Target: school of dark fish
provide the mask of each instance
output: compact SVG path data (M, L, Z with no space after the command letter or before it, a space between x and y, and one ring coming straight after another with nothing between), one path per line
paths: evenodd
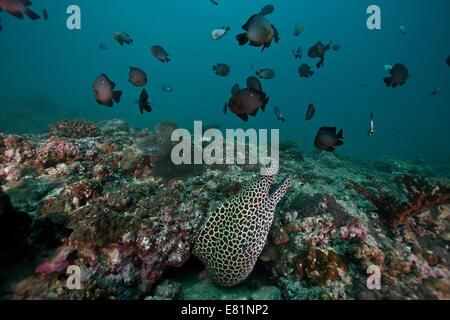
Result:
M246 82L246 87L241 89L238 83L232 87L230 100L224 105L223 113L226 114L228 109L242 120L249 121L248 115L255 117L260 109L264 112L269 101L267 94L263 91L261 83L257 77L249 76ZM244 31L235 37L240 47L248 44L253 47L261 47L261 52L270 47L273 42L278 43L280 38L277 28L267 17L275 11L275 6L268 4L257 13L250 16L242 27ZM116 84L109 79L107 75L103 73L97 77L93 85L94 97L98 104L111 107L116 103L120 103L122 91L114 91ZM334 151L336 146L343 146L343 129L336 133L336 127L323 126L318 130L314 142L316 148L328 151ZM32 21L42 18L28 7L34 4L27 0L0 0L0 11L5 11L19 19L23 19L24 15L28 16ZM393 66L385 65L385 70L391 74L383 79L386 86L394 88L405 85L410 76L408 68L400 62ZM311 59L320 59L316 64L317 69L323 68L325 64L325 57L328 50L339 51L342 45L332 42L326 43L318 41L309 48L307 56ZM129 81L133 86L142 87L148 85L148 78L146 72L139 68L129 66ZM158 60L163 63L170 63L169 53L160 45L152 45L149 52ZM149 100L149 96L144 87L137 101L140 114L153 111ZM133 39L129 34L123 31L117 31L113 33L113 38L120 46L133 45ZM216 75L226 77L231 73L231 66L224 63L218 63L212 67ZM220 40L231 30L231 26L214 28L211 34L211 40ZM302 63L298 69L300 78L310 78L315 73L307 63ZM271 67L258 70L255 75L262 79L275 79L275 72ZM306 121L310 121L316 112L316 108L310 103L306 112ZM303 47L298 46L292 53L295 59L303 59ZM302 25L295 25L293 34L296 38L306 30ZM371 137L374 133L374 116L371 112L368 133ZM275 117L284 123L286 121L277 105L274 109ZM49 14L46 8L42 8L42 16L45 21L49 20ZM173 92L172 86L164 85L161 90L167 93ZM429 95L434 96L440 93L440 87L434 87ZM101 41L98 46L100 50L108 50L108 46ZM450 55L444 61L450 67ZM406 28L402 26L399 31L406 34ZM218 1L210 0L213 5L218 6ZM363 82L360 87L368 87ZM0 32L2 29L2 23L0 19Z

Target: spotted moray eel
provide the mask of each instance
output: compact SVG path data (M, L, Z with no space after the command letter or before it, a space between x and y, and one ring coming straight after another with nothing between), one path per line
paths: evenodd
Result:
M200 229L194 243L193 254L199 258L205 264L207 273L210 279L222 286L231 287L245 280L252 271L259 256L265 245L270 228L272 223L276 205L284 195L291 182L291 177L287 177L276 186L271 188L277 169L269 168L265 175L259 175L251 180L228 202L218 207L207 219Z

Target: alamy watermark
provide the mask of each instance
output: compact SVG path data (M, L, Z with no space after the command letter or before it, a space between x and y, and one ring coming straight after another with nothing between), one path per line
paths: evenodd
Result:
M248 129L245 131L242 129L226 129L226 139L221 130L215 129L209 129L203 132L203 126L201 121L195 121L193 138L189 131L185 129L177 129L172 132L171 141L178 142L171 151L171 158L172 162L177 165L184 164L202 164L211 165L215 164L219 165L226 164L249 164L254 165L258 164L262 165L261 174L266 174L266 167L279 168L279 129L270 129L270 156L268 153L269 146L267 129Z
M66 12L69 16L66 21L66 25L69 30L81 30L81 8L77 5L71 5L67 7ZM381 30L381 8L377 5L370 5L366 10L366 14L370 14L366 22L366 25L369 30Z
M80 290L81 288L81 270L79 266L75 265L69 265L66 271L66 274L69 275L69 276L66 282L66 285L69 290Z
M70 15L67 19L66 21L66 25L69 30L81 30L81 10L79 6L77 5L71 5L67 7L66 13Z
M370 275L367 279L366 285L369 290L375 290L373 289L380 290L381 288L381 271L379 266L375 265L369 265L366 272Z
M381 28L381 10L379 6L375 5L371 5L367 8L366 13L370 15L367 20L366 24L368 29L371 30L380 30Z

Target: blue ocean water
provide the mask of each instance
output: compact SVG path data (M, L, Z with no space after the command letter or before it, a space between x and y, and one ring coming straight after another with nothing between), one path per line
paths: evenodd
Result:
M3 29L0 33L0 130L10 132L46 132L49 123L62 119L81 118L96 121L118 118L125 119L132 126L153 128L161 121L174 121L179 127L192 128L194 120L202 120L206 124L220 124L222 128L280 128L280 139L298 140L305 151L314 150L314 137L321 126L334 126L344 129L344 146L338 148L337 153L364 159L375 159L382 155L439 159L445 163L450 159L449 127L450 67L444 63L450 53L448 38L450 3L446 0L424 1L417 0L377 1L354 0L286 1L271 1L276 10L268 18L280 32L280 42L261 52L260 48L238 45L235 36L243 31L240 27L253 15L270 2L254 0L239 1L223 0L216 7L208 0L183 1L177 0L132 1L82 0L71 1L35 0L30 8L39 13L46 7L50 19L33 21L26 17L21 21L5 12L0 12ZM230 89L236 82L244 87L246 78L262 68L271 68L277 73L273 80L262 80L263 88L270 98L268 108L246 123L230 112L223 114L223 105L230 97ZM96 104L91 87L97 76L104 73L123 91L122 102L109 108ZM146 71L149 78L147 88L153 108L151 113L140 115L134 101L142 90L128 83L129 66L138 67ZM385 87L383 80L388 74L383 65L405 63L411 75L404 86L393 89ZM307 58L307 50L319 40L327 44L331 39L342 46L340 51L327 51L324 68L316 70L315 61ZM66 26L66 8L74 3L81 8L82 30L68 30ZM381 30L368 30L366 8L374 3L381 8ZM156 44L164 46L172 61L163 65L151 55L150 47ZM121 46L111 37L115 31L126 31L135 42L130 46ZM231 25L231 31L222 39L213 42L209 37L213 28ZM231 74L224 78L215 75L211 67L218 62L231 65ZM299 77L298 68L304 61L313 67L315 74L309 79ZM306 108L311 102L318 110L310 122L305 121ZM367 130L371 111L375 118L375 135L368 137ZM274 106L279 107L287 121L283 124L277 120L273 111ZM294 59L291 51L299 46L303 47L303 60ZM294 25L302 25L306 29L298 38L293 35ZM167 94L160 89L164 85L170 85L175 91ZM434 87L441 87L440 95L429 96ZM408 28L405 35L398 30L401 24ZM108 50L99 50L100 41L107 45Z

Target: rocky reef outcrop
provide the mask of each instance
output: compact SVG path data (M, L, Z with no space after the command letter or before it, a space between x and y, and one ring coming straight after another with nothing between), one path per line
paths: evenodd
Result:
M450 209L447 202L433 202L429 205L421 206L391 223L385 217L396 216L403 203L418 203L422 190L427 199L448 190L450 173L423 161L383 159L370 163L344 158L332 153L289 151L281 152L280 176L291 175L292 182L283 199L279 202L267 242L254 271L244 283L229 289L218 287L205 276L202 265L191 256L192 242L201 224L216 208L238 192L255 174L255 165L174 166L167 158L173 145L169 134L177 125L170 123L162 123L154 130L131 130L124 120L113 120L96 124L80 120L67 120L52 125L50 133L38 135L0 133L0 263L0 296L5 299L212 299L232 297L242 299L449 299L450 276L448 271L450 238L449 225ZM81 290L68 289L68 266L77 266L81 272ZM380 269L381 289L370 289L367 285L370 266ZM398 184L397 177L426 176L428 180L403 180L407 185ZM368 185L383 186L382 194L375 195L362 186ZM377 206L379 200L388 205Z

